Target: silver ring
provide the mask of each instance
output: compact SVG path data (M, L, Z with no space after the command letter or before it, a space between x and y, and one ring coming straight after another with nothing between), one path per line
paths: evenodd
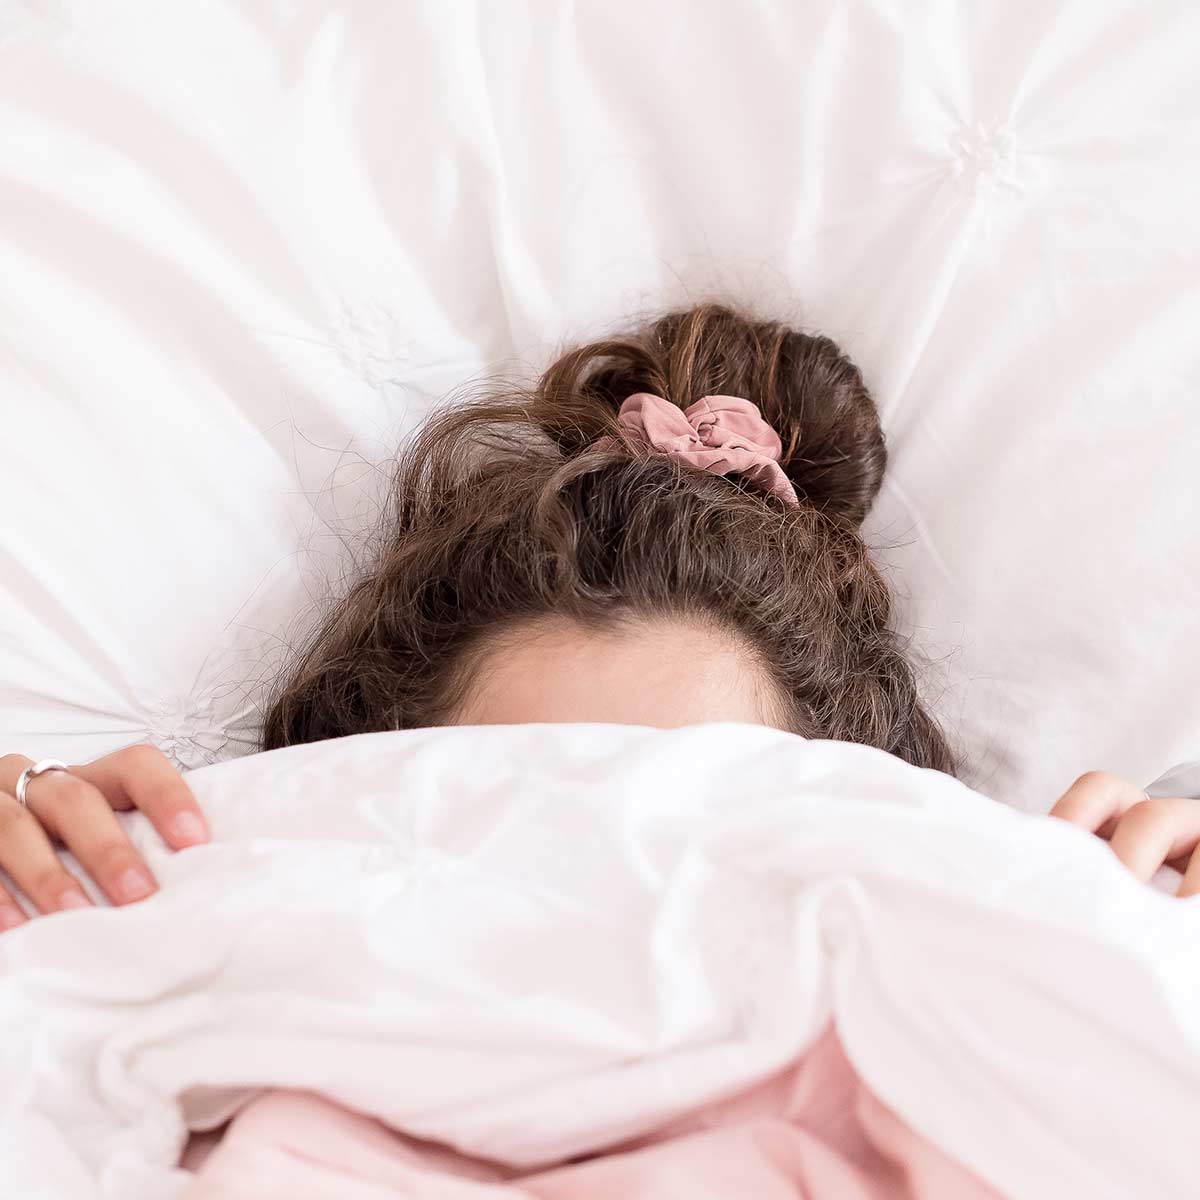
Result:
M18 778L15 789L15 796L19 804L23 807L28 807L26 795L28 784L32 779L45 772L53 770L70 771L68 764L56 759L47 758L39 761L24 769Z

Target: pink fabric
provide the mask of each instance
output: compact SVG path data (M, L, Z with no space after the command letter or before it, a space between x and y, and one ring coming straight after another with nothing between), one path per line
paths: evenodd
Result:
M720 395L705 396L684 411L662 397L648 393L635 393L622 402L618 423L643 443L685 466L719 475L737 473L765 491L795 506L799 503L795 489L778 462L782 449L781 440L754 404L742 398Z
M653 1135L589 1159L522 1176L391 1132L377 1122L305 1093L270 1092L244 1109L203 1164L183 1200L522 1200L658 1200L675 1195L695 1200L918 1200L994 1200L999 1195L918 1136L869 1093L852 1069L832 1028L795 1066L749 1092L696 1113Z

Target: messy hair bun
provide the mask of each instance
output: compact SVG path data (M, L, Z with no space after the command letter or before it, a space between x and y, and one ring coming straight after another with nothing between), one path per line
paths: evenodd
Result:
M780 322L750 319L723 305L709 303L667 314L632 336L592 342L563 355L542 377L536 393L538 419L568 455L578 453L599 436L626 397L639 392L654 393L684 408L706 394L735 395L755 403L784 444L780 463L802 502L854 527L860 526L878 492L888 458L876 407L856 365L827 336L800 332Z
M880 485L886 457L877 414L857 370L830 339L743 317L724 306L704 305L657 319L642 332L587 345L564 354L530 389L497 389L435 415L398 459L391 503L373 559L326 619L281 684L265 718L263 748L364 732L444 723L461 711L481 658L498 633L550 616L590 627L614 627L626 621L699 620L727 631L750 651L771 721L806 736L867 743L921 766L953 771L953 758L941 731L919 701L915 677L893 628L891 594L857 531ZM782 464L798 493L799 505L740 479L691 468L625 440L616 416L623 400L648 391L683 409L706 395L734 395L755 403L782 438Z

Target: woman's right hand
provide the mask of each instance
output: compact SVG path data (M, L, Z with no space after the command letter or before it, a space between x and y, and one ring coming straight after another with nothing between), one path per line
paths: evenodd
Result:
M19 804L15 794L18 778L33 760L14 753L0 758L0 867L42 914L90 905L84 890L61 862L56 847L65 846L113 905L129 904L152 894L158 888L147 865L131 844L114 812L136 808L143 812L171 849L181 849L208 841L208 824L181 774L160 751L150 745L135 745L67 771L48 770L29 780L26 793L27 807ZM0 932L24 923L28 918L11 892L0 884Z

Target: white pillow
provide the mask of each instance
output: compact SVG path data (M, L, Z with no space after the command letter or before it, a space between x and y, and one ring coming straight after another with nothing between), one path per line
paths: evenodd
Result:
M251 750L264 691L373 514L389 455L437 397L502 361L542 365L559 344L699 296L722 295L829 332L860 362L886 416L893 468L867 532L892 565L916 648L932 658L928 687L977 784L1015 804L1042 809L1083 769L1107 766L1143 782L1198 757L1200 647L1193 616L1200 564L1190 524L1200 505L1196 283L1200 254L1200 95L1193 84L1200 9L1046 4L1020 22L1001 1L900 11L869 3L497 5L361 5L291 10L211 1L201 4L23 6L0 18L0 568L0 725L6 750L84 758L148 737L188 767Z

